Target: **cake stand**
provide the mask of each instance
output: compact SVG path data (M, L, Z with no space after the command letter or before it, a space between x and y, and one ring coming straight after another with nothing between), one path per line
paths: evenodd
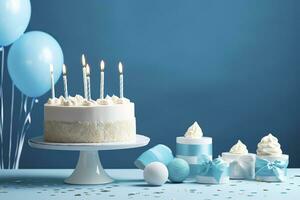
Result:
M131 143L125 143L121 142L117 143L59 143L45 142L43 136L36 137L29 140L28 142L31 147L35 148L53 150L59 150L80 151L79 158L76 167L71 176L65 179L65 183L72 184L104 184L113 182L113 180L104 170L102 166L99 158L98 151L103 150L108 150L127 149L140 147L145 146L150 142L150 138L142 135L136 135L136 141Z

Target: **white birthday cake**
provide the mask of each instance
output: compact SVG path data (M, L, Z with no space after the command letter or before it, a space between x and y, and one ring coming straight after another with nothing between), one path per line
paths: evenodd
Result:
M136 137L136 123L134 107L134 103L130 102L129 99L124 98L120 98L116 96L107 96L103 99L93 100L88 100L77 94L74 98L70 96L67 100L62 96L58 98L50 99L48 101L44 106L44 140L50 142L75 143L92 143L115 142L133 142Z

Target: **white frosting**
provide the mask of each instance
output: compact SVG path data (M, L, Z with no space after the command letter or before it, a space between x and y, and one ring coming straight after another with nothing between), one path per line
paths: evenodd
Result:
M104 98L106 99L97 99L97 103L100 105L109 105L113 104L113 102L110 96L108 95Z
M112 103L106 99L97 99L97 104L102 105L108 105Z
M201 138L203 135L202 129L200 127L197 122L194 122L192 126L189 127L184 136L187 138Z
M235 145L232 146L229 152L233 154L248 154L248 151L246 145L244 144L239 140L238 141Z
M46 105L44 107L44 117L45 121L62 121L66 122L83 121L93 121L110 122L131 119L135 117L134 110L134 103L122 104L100 105L96 103L92 107L91 105L85 106L56 106L50 105L52 106ZM94 102L86 102L91 104Z
M49 105L54 104L52 105L57 104L58 100L57 98L49 98L47 102L47 104L51 104Z
M65 100L63 103L64 106L75 106L75 102L70 100Z
M278 139L271 134L269 134L261 139L257 146L257 155L262 156L275 156L282 155L281 145L278 143Z
M123 104L131 102L128 100L130 99L124 98L120 98L115 102L118 104Z
M117 104L117 103L119 99L120 98L114 95L111 97L113 103Z
M93 106L97 105L96 101L92 100L90 100L84 99L82 103L83 106Z
M130 100L126 98L120 98L114 95L111 97L107 95L105 99L97 99L96 101L92 100L88 100L79 95L74 96L76 97L69 96L69 97L70 98L66 99L62 96L58 97L60 98L49 99L45 105L46 106L95 106L99 105L104 106L102 105L121 104L126 104L130 103Z

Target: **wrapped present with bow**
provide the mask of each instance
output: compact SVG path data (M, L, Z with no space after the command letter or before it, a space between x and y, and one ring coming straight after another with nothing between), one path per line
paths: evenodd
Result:
M287 168L289 160L288 155L284 155L278 156L257 156L256 160L255 171L255 176L256 180L260 181L271 182L282 182L286 180L287 174Z
M210 160L209 157L204 155L201 159L203 161L198 165L197 170L196 180L198 183L209 184L221 184L229 182L229 166L221 157L215 158L217 159Z
M239 140L238 141L235 145L233 145L229 152L223 152L222 155L223 160L229 164L229 177L232 179L246 179L250 180L255 178L255 163L256 155L248 152L246 145L244 144Z
M257 152L255 168L255 179L259 181L272 182L284 182L287 176L287 169L289 161L289 156L284 154L282 154L281 146L278 142L278 139L271 134L269 134L261 139L260 143L257 146Z

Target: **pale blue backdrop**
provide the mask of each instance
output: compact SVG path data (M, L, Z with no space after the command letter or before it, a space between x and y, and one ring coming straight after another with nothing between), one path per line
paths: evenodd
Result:
M239 139L246 143L250 151L254 152L261 137L270 132L278 137L284 152L291 156L291 167L300 167L299 127L300 111L300 55L300 3L296 0L247 0L243 1L161 0L63 0L32 0L32 17L28 30L42 30L54 36L62 46L69 73L69 87L71 95L82 93L82 81L80 59L82 53L86 54L91 65L92 75L92 95L95 99L99 94L99 60L103 58L107 62L106 75L106 91L110 94L118 94L118 82L117 63L120 59L125 65L125 96L136 103L137 131L148 136L152 139L149 147L159 143L166 144L175 150L175 137L184 134L186 128L196 120L201 126L206 136L213 137L214 156L226 151ZM74 168L79 153L30 149L26 142L20 164L21 168ZM139 149L102 152L101 157L105 167L114 168L132 168L134 159L146 148ZM50 92L40 98L33 115L33 123L27 138L43 134L43 104L50 95ZM56 85L58 93L62 94L62 79Z

